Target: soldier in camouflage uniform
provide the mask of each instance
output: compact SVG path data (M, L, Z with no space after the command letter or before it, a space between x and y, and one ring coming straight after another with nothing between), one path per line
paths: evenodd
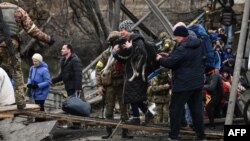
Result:
M12 39L13 49L14 47L15 53L16 65L12 67L11 61L11 57L8 52L7 47L5 43L5 39L4 32L3 34L1 30L0 32L0 64L7 66L9 72L11 72L15 84L14 86L16 103L18 109L24 109L25 105L26 105L24 93L24 87L23 74L21 68L20 47L20 41L18 35L21 29L23 29L32 37L45 42L51 45L54 43L54 40L49 36L41 31L33 22L30 18L26 11L20 7L16 5L18 2L18 0L9 0L7 1L14 2L16 3L14 4L8 2L4 2L8 0L1 0L0 6L2 10L3 15L3 19L9 29L9 33Z
M148 90L149 94L153 96L153 101L155 102L156 106L156 111L155 122L158 123L168 123L169 111L170 93L170 84L169 86L170 80L169 73L168 69L162 68L160 74L155 77L150 81L150 85L148 88Z
M127 106L128 105L123 104L122 97L123 83L124 81L123 76L124 72L124 68L122 63L116 60L114 62L108 71L108 73L103 74L102 70L103 70L107 63L109 58L111 55L112 47L110 46L109 48L102 53L102 57L101 58L98 62L96 66L96 80L99 94L103 96L105 104L105 108L106 110L105 115L107 119L113 119L114 113L115 104L116 100L118 100L120 108L121 116L121 120L124 121L128 119ZM114 31L109 34L108 41L111 42L117 39L121 36L120 32L116 31ZM112 133L112 127L106 127L108 135L102 136L103 140L109 138ZM123 128L122 133L122 138L132 138L132 136L128 136L128 130Z
M170 39L169 35L165 32L161 32L159 35L159 37L162 41L162 47L160 51L163 52L167 52L167 53L171 51L174 45L174 42Z

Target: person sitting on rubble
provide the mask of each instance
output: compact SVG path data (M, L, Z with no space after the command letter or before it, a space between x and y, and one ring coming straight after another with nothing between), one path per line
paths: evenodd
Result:
M5 70L3 66L0 66L0 106L10 105L15 103L15 99L13 86L11 82L10 78Z

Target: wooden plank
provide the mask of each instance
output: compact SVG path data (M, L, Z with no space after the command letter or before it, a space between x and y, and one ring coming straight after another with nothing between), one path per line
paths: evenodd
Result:
M5 112L16 111L17 110L17 106L15 105L10 105L6 106L0 106L0 113ZM24 110L34 110L39 109L39 105L33 104L26 104L26 106Z
M14 116L14 114L10 113L0 113L0 119L9 118L13 118Z
M82 123L86 125L99 126L107 126L116 127L116 126L119 122L120 121L102 119L92 118L83 117L67 115L59 114L55 114L42 112L26 111L19 111L16 114L29 116L43 118L56 120L60 121L73 122L77 122ZM141 130L151 132L163 132L167 133L170 129L166 127L162 128L163 127L147 126L140 126L124 124L120 124L118 128L123 128L131 130ZM207 132L206 135L211 138L223 138L223 134L222 132L218 132L210 133L212 132ZM181 130L181 134L192 135L194 135L195 137L195 132L186 130Z

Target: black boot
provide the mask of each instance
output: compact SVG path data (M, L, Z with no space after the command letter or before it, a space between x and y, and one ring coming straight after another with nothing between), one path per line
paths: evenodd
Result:
M103 139L107 139L111 136L112 132L112 127L106 127L107 135L102 136L101 138Z
M21 110L25 109L26 105L27 104L20 104L22 105L17 105L17 109L20 110Z
M134 137L130 135L128 135L128 129L122 129L122 138L132 139Z
M135 125L140 125L140 118L138 117L134 117L130 119L125 122L126 124Z
M152 122L153 117L154 117L152 113L148 110L145 114L145 123L144 121L143 125L147 125L151 120Z

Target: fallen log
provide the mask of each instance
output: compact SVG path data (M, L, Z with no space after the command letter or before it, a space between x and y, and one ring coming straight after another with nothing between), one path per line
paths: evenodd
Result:
M55 114L42 112L28 111L18 111L14 114L19 115L24 115L34 117L49 119L67 122L77 122L82 123L86 125L95 126L105 126L116 127L119 122L120 121L112 120L102 119L83 117L76 116L61 114ZM167 133L170 129L166 127L162 128L163 127L148 126L144 126L130 125L121 123L119 126L119 128L123 128L131 130L141 130L149 132L160 132ZM207 137L212 138L223 138L223 134L224 133L216 131L218 132L206 132ZM191 135L195 136L195 132L186 130L181 130L180 133L183 134L187 135Z

